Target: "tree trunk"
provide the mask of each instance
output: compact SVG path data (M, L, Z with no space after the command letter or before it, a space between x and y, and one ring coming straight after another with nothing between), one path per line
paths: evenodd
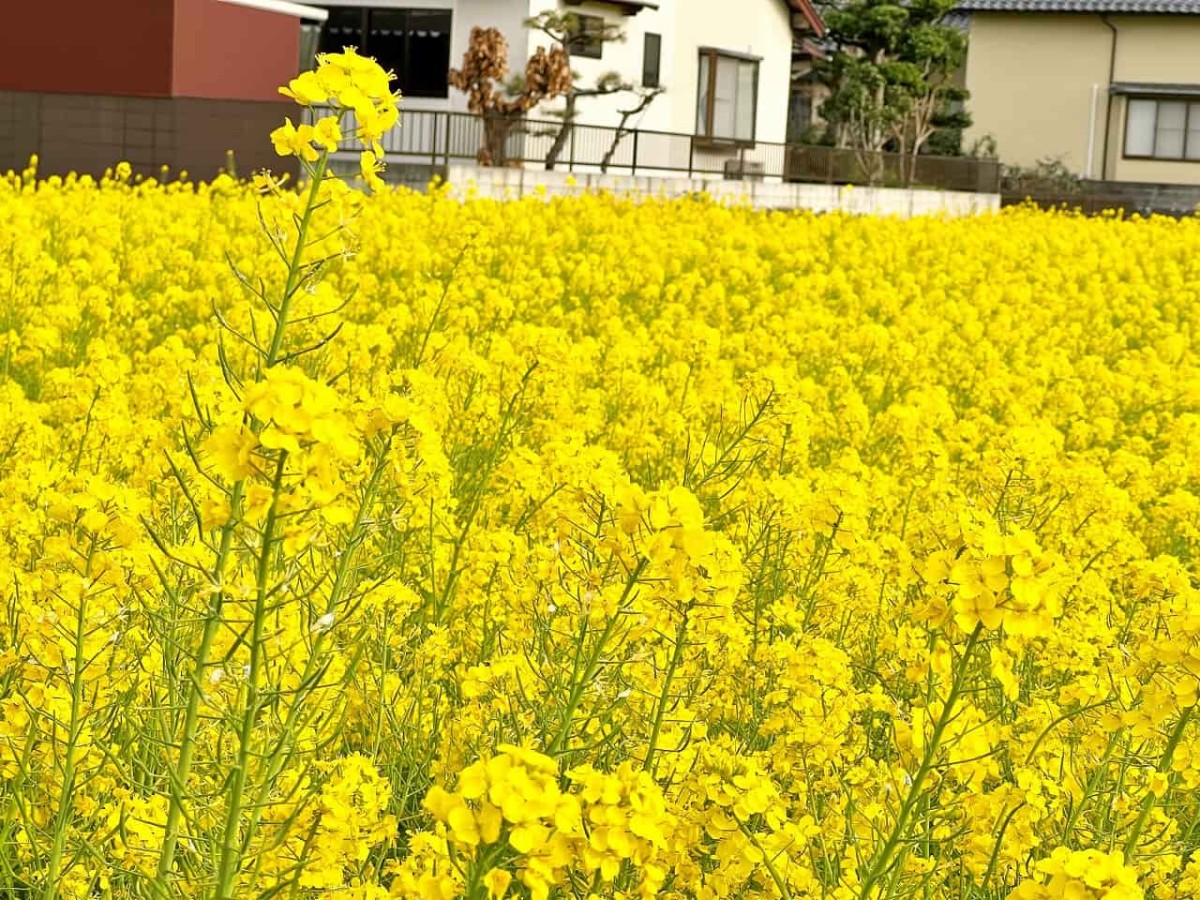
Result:
M504 114L490 113L483 116L484 142L478 154L478 162L483 166L503 167L507 165L507 141L513 127L519 120L519 116Z
M545 159L545 169L552 172L565 145L573 127L576 110L576 93L573 89L566 98L563 114L563 122Z
M913 124L913 138L910 150L909 173L910 182L914 180L918 156L922 147L935 130L932 124L935 110L941 99L935 95L919 100Z
M617 127L613 140L603 157L600 164L600 169L601 173L606 173L614 155L622 140L630 133L625 127L630 116L629 114L623 114L620 122Z
M636 130L627 128L628 123L632 117L645 111L662 90L660 88L642 96L641 100L635 107L621 111L621 116L612 141L601 161L600 168L602 173L606 173L611 162L620 144L627 135ZM636 166L636 156L633 161L633 165ZM635 140L635 154L636 152L636 138Z

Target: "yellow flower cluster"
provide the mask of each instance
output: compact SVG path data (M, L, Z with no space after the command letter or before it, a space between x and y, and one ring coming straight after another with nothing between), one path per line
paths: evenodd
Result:
M309 199L269 181L266 193L226 177L206 185L13 173L0 180L0 897L104 897L763 898L893 900L1192 899L1200 889L1200 347L1200 220L1086 218L1023 209L971 220L879 220L602 196L495 203L385 190L355 200L318 175L350 114L368 145L396 120L386 78L348 51L290 85L290 97L336 110L331 124L283 127L275 143L312 167Z
M1037 871L1049 880L1043 884L1028 880L1010 895L1013 900L1048 900L1062 898L1076 900L1142 900L1144 894L1137 884L1135 871L1124 864L1120 853L1104 853L1096 850L1074 851L1059 847L1050 857L1039 862L1036 867Z
M609 774L584 765L565 774L573 789L561 790L556 760L532 750L500 744L497 755L468 765L460 774L454 794L434 785L423 801L439 825L433 845L443 850L440 880L431 873L429 859L420 859L420 868L402 867L392 893L401 896L454 896L464 882L469 896L478 884L486 887L490 897L503 897L512 881L512 869L532 897L544 900L555 886L569 878L598 887L612 884L630 864L640 873L639 895L654 897L668 873L656 860L667 847L674 823L657 782L627 760ZM455 860L466 870L455 878Z
M399 122L398 103L402 97L390 87L390 75L371 59L358 55L354 48L348 47L341 53L318 54L316 70L302 73L279 92L305 107L329 107L334 113L297 126L289 119L270 135L279 156L295 156L307 163L318 161L321 149L330 153L336 151L343 139L342 120L347 114L351 117L356 138L367 148L360 155L362 177L376 191L384 186L378 172L382 169L382 137Z

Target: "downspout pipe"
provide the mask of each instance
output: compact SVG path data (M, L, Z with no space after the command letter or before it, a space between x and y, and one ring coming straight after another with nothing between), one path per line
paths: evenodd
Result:
M1104 132L1101 165L1101 181L1108 181L1108 168L1112 111L1112 96L1111 87L1115 80L1115 67L1117 58L1118 38L1119 32L1110 20L1108 13L1100 13L1100 19L1111 32L1110 55L1108 81L1108 88L1106 92L1106 101L1104 123Z
M1094 166L1094 162L1098 113L1097 109L1100 87L1098 83L1092 85L1088 124L1087 147L1085 170L1085 178L1091 179Z

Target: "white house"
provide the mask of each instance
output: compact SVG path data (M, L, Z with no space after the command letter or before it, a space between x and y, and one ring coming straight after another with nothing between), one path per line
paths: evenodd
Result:
M677 170L692 167L702 157L710 169L724 158L757 159L768 153L780 156L767 167L782 172L782 145L786 136L795 37L821 34L823 25L808 0L654 0L308 0L330 12L319 37L323 50L355 45L397 73L406 121L389 150L396 155L432 158L439 146L457 148L460 135L445 132L445 118L423 115L423 111L466 112L466 96L447 85L447 70L460 64L473 26L497 27L508 40L510 73L519 75L532 52L550 39L525 27L525 20L556 7L579 14L586 29L590 20L602 20L621 29L625 39L573 52L572 65L584 87L613 71L630 84L666 89L628 125L639 130L638 165ZM616 127L622 111L637 102L633 94L621 93L579 100L577 124ZM584 167L595 163L611 140L608 135L579 128L571 151ZM538 109L530 117L549 118L550 109ZM622 145L621 157L632 159L632 146Z

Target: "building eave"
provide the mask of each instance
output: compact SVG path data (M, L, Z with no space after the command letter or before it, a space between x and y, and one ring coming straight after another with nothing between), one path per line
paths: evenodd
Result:
M320 22L326 21L329 14L327 10L314 7L288 0L218 0L222 2L274 13Z
M1115 82L1109 85L1110 94L1118 96L1186 97L1191 98L1200 97L1200 84Z
M793 60L803 60L826 59L828 56L826 49L817 42L807 37L802 37L798 36L794 39L793 46Z
M655 10L659 9L659 4L650 0L565 0L566 6L578 6L588 2L616 7L623 15L632 16L644 10Z
M815 36L820 37L826 33L824 23L811 0L786 0L788 7L801 18L803 23Z
M1157 16L1168 15L1200 15L1200 0L964 0L954 10L958 13L1012 13L1035 14L1053 13L1058 14L1116 14Z

